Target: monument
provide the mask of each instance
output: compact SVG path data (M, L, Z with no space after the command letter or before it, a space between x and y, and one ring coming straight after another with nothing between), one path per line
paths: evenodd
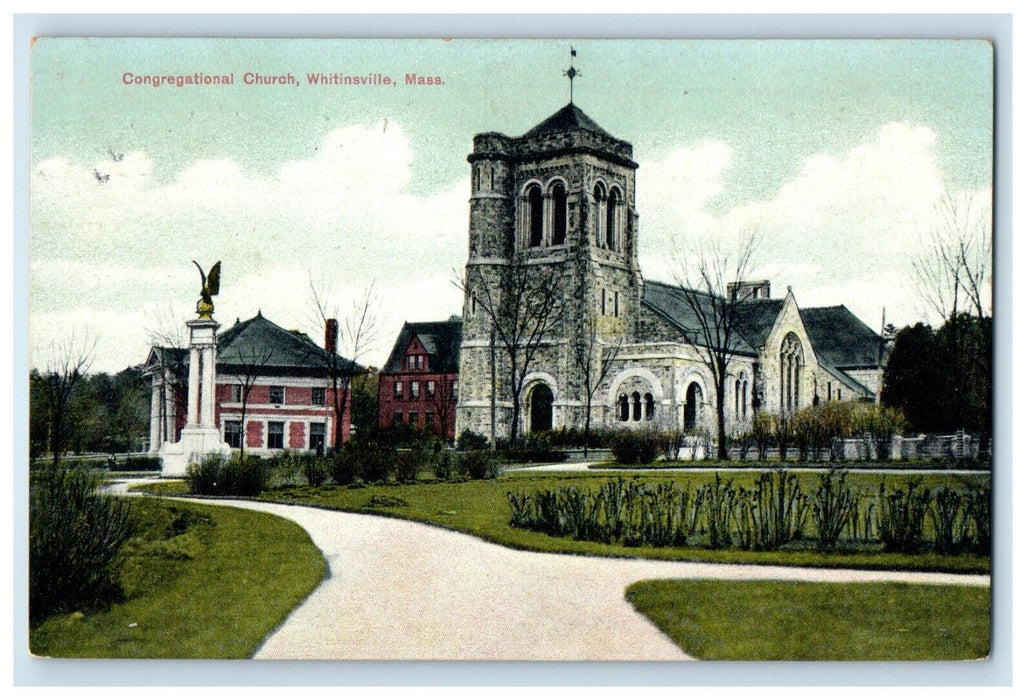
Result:
M202 287L196 307L198 318L186 322L189 332L189 369L187 391L187 419L178 442L164 444L159 452L162 463L162 477L181 477L186 475L188 465L199 460L205 455L211 453L231 454L231 447L223 441L221 433L215 422L215 397L217 334L220 324L213 319L214 305L211 297L218 295L222 261L216 263L206 276L202 268L194 261L201 273Z

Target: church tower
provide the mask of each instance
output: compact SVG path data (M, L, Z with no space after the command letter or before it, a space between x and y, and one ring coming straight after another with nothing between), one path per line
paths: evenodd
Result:
M579 428L585 411L585 379L579 355L600 353L603 346L634 341L643 286L637 255L637 216L635 206L635 164L631 144L611 136L571 102L522 136L512 138L496 132L477 134L468 161L471 166L469 253L465 274L465 296L456 430L507 437L512 415L511 362L493 335L493 323L488 309L514 272L526 279L547 279L557 298L555 321L535 352L519 392L521 433L562 427ZM593 423L612 409L593 396Z

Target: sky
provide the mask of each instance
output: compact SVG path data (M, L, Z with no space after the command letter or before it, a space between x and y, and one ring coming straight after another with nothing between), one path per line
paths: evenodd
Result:
M201 286L194 259L207 269L222 260L222 284L214 317L226 327L261 312L279 325L322 337L310 286L342 320L372 284L378 307L375 340L358 360L377 367L385 362L403 321L442 320L462 310L455 282L466 261L470 167L466 160L476 132L524 133L569 102L569 40L478 40L39 39L31 52L29 291L30 366L42 366L68 338L95 340L93 371L117 371L143 362L155 336L183 337ZM576 40L574 102L608 132L634 145L641 268L646 279L672 280L681 272L671 265L709 241L730 245L746 231L759 236L753 277L771 279L773 296L782 297L790 285L800 306L846 305L876 330L885 318L897 326L938 319L917 295L912 269L937 224L935 205L947 195L973 201L975 210L989 213L993 175L993 58L991 44L977 41L659 41ZM154 86L134 83L134 77L232 74L234 85ZM309 85L310 72L365 77L374 85ZM247 73L293 77L298 84L247 85ZM406 73L440 78L440 84L405 85Z

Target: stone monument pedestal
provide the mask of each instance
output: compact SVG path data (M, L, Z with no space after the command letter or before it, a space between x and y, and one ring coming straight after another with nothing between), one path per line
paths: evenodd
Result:
M190 463L200 461L206 454L215 453L229 455L232 449L223 440L215 421L216 335L219 324L210 317L187 321L190 337L189 350L190 354L187 399L187 422L177 443L164 443L159 453L162 460L162 477L184 477Z

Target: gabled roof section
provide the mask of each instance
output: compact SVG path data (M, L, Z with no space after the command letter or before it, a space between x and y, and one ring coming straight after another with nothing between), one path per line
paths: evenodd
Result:
M590 131L607 137L611 139L617 140L572 103L568 104L527 132L523 138L535 137L553 133L559 133L580 130Z
M188 350L184 348L169 348L157 346L152 346L144 366L144 375L159 373L162 369L185 376L185 371L189 361Z
M649 308L682 332L688 342L703 345L705 341L702 324L692 304L698 305L706 318L714 318L715 306L723 300L698 290L691 290L655 281L645 281L643 287L643 303ZM781 300L760 299L741 301L739 308L743 314L742 322L733 334L730 345L731 350L736 353L752 355L765 340L782 305ZM690 305L690 297L694 300Z
M403 371L403 356L414 335L428 352L428 368L420 370L424 372L450 374L459 372L459 349L462 338L462 322L456 315L446 321L430 322L406 322L400 332L390 355L382 371L386 373Z
M831 307L818 307L801 309L800 313L815 352L827 363L841 369L862 368L872 368L880 366L880 356L883 343L883 339L843 305Z
M305 334L298 331L289 331L268 320L260 314L244 322L239 321L218 336L218 365L228 368L246 365L259 365L261 374L274 374L278 373L310 375L327 373L335 360L334 356L315 343ZM351 361L336 354L337 369L345 375L359 368Z

